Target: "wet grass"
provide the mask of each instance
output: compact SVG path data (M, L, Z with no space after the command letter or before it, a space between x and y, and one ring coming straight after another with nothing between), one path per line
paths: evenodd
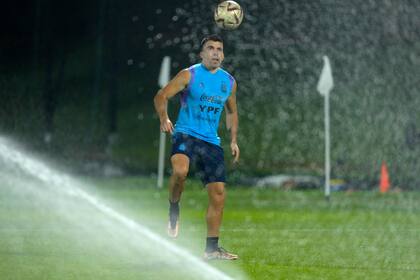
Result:
M229 186L221 237L221 245L239 254L241 259L233 263L213 262L214 266L234 277L241 271L251 279L420 279L420 234L420 193L414 192L391 193L384 195L373 192L333 193L331 202L325 202L321 191L302 192L298 191L285 192L281 190L249 188ZM177 265L148 255L147 250L139 254L135 246L130 247L120 238L129 239L130 235L125 228L111 228L100 221L101 215L91 214L92 209L75 201L69 203L63 197L51 204L51 197L40 196L18 185L9 182L0 187L0 274L3 279L170 279L197 279L184 275L176 276ZM136 178L113 179L83 179L90 185L89 192L99 197L110 206L164 236L167 216L167 189L155 189L153 179ZM200 257L204 248L205 226L204 214L207 204L207 193L197 182L188 181L181 206L181 235L175 242Z

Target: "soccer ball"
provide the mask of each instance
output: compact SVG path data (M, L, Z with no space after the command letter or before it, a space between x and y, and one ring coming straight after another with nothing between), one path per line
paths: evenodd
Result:
M237 28L241 23L243 19L243 11L240 5L234 1L229 0L219 3L214 12L214 18L217 26L223 29L232 30Z

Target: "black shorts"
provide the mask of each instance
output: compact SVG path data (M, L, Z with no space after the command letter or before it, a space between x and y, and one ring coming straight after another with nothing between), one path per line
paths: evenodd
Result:
M213 144L183 133L175 133L172 137L172 151L171 156L175 154L184 154L189 157L191 163L195 165L199 176L204 185L214 182L225 182L226 180L224 158L224 151L220 146Z

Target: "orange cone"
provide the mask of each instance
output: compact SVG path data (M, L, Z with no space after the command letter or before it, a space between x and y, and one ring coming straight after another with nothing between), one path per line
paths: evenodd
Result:
M389 176L386 164L383 161L381 168L381 172L379 189L381 193L385 193L389 190L390 186Z

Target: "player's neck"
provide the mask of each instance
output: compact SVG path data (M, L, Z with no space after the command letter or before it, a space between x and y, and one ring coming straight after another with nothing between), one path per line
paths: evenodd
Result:
M202 62L203 63L201 63L204 68L213 74L220 68L218 67L213 68L206 65Z

